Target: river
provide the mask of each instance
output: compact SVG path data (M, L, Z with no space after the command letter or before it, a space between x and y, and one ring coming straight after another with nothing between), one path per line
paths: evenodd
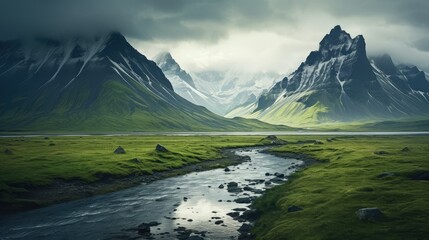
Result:
M264 174L277 172L289 175L295 171L297 166L303 163L298 160L281 158L260 152L264 148L236 149L236 154L250 157L250 161L229 168L229 172L219 169L193 173L161 180L112 193L55 205L26 212L5 216L0 221L0 239L92 239L131 239L139 236L136 228L141 224L155 221L161 224L151 227L151 236L155 239L176 239L180 226L195 232L190 235L197 235L202 236L206 239L236 239L239 234L238 229L243 223L238 221L227 215L236 208L248 208L248 204L233 202L238 198L246 198L260 195L259 191L270 187L276 184L266 185L263 181L256 182L251 180L260 179L269 180L275 177ZM248 185L253 190L233 193L227 191L228 182L237 182L240 189ZM218 188L222 183L226 188Z

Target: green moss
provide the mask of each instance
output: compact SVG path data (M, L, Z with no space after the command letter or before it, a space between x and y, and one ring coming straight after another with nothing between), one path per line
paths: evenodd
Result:
M259 239L426 239L429 234L429 224L427 217L429 213L429 202L428 181L420 181L412 180L407 176L423 169L429 169L429 163L427 156L429 149L429 137L401 137L392 136L388 137L341 137L336 140L319 145L309 144L290 144L274 150L278 152L289 152L302 153L324 161L297 173L286 184L274 188L261 198L256 201L255 206L263 213L254 230ZM385 215L384 219L378 222L367 222L358 220L355 214L356 210L366 207L379 207ZM288 213L287 208L292 205L303 206L303 211ZM394 173L392 177L381 178L377 175L387 172ZM375 155L374 151L387 151L387 155ZM400 151L406 146L413 150L407 152ZM298 136L284 140L299 140Z

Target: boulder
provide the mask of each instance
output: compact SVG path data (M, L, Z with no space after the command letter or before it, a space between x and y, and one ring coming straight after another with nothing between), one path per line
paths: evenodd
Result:
M407 147L405 147L400 151L404 152L408 152L411 150Z
M244 223L238 230L238 232L242 233L245 232L250 232L252 227L252 225Z
M389 153L385 151L384 151L375 151L374 154L379 155L385 155Z
M223 189L224 187L223 183L222 185L221 183L218 187L219 189Z
M216 223L214 224L219 225L221 224L225 221L221 220L218 220L214 222Z
M239 198L234 200L234 202L241 204L246 204L251 203L252 199L253 198L247 197L242 197L244 198Z
M362 208L356 211L356 213L357 217L361 220L379 220L383 217L383 213L377 208L375 207L371 207L373 208Z
M159 144L157 144L155 150L159 152L168 152L168 149L167 149L163 146Z
M227 185L228 188L233 187L238 187L238 183L234 182L229 182Z
M261 138L261 142L268 142L270 144L279 145L288 143L286 141L276 138L278 137L274 135L270 135L266 137L262 139Z
M295 212L303 210L304 209L300 207L295 205L290 206L288 208L288 212Z
M231 170L227 167L223 170L226 172L230 172Z
M143 162L141 160L137 158L132 158L134 159L129 160L134 163L140 164Z
M4 153L8 155L12 155L13 153L10 149L6 148L4 151Z
M151 235L151 229L150 231L151 224L149 223L144 223L140 224L137 228L139 236L140 235L146 236Z
M395 174L391 172L384 172L377 175L378 178L384 178L391 177L395 176Z
M124 154L127 152L124 150L125 149L120 146L119 146L115 149L114 153L117 154Z
M238 212L231 212L229 213L225 214L229 216L231 216L229 217L235 218L239 216L241 214Z
M189 237L185 240L204 240L204 238L196 235L194 235Z
M243 212L240 216L240 218L244 219L251 222L257 220L259 218L259 214L256 210L252 209L248 210L247 210Z

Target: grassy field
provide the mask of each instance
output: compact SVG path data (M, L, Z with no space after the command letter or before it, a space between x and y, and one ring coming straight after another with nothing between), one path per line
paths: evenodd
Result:
M429 137L425 136L388 136L384 137L338 137L332 142L323 141L323 144L289 144L273 150L277 154L281 155L290 152L306 154L321 161L297 173L286 184L276 187L268 192L254 204L262 213L261 219L257 222L254 232L258 239L407 239L429 239L429 181L411 179L424 172L429 172ZM378 221L362 221L358 219L355 213L358 209L367 207L377 207L384 213L384 217ZM288 212L287 208L292 205L300 206L304 210L295 212ZM285 137L284 140L297 141L299 137ZM387 172L393 175L381 178L379 175ZM401 151L404 147L408 147L410 151ZM374 152L384 151L383 155Z
M27 193L36 187L49 186L57 180L74 181L92 183L107 177L116 178L134 175L149 175L157 171L164 171L199 162L218 159L222 157L220 149L227 147L234 147L258 144L262 136L248 136L244 137L224 136L213 137L209 136L96 136L71 137L51 136L49 137L26 137L0 138L0 203L25 203L32 200ZM159 142L170 151L166 153L155 151L155 147ZM126 154L114 154L113 152L119 145L125 149Z

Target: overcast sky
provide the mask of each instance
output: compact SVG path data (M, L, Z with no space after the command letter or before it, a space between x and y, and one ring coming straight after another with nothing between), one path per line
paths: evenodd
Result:
M429 71L429 0L423 0L278 0L98 0L76 0L72 1L50 0L27 1L23 0L0 0L0 38L5 39L31 34L61 36L115 30L122 32L140 52L151 58L160 51L170 51L182 67L189 71L218 70L232 70L249 72L262 71L275 71L281 73L287 73L296 69L300 62L304 61L309 52L318 48L318 44L325 34L337 24L353 36L360 34L364 35L369 55L389 53L396 63L412 63Z

